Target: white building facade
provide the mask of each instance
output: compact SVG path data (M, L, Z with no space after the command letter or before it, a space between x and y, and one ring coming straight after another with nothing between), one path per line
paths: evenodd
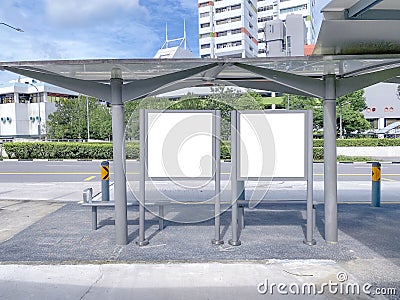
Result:
M249 57L257 57L258 53L258 43L257 38L258 34L257 19L257 0L220 0L210 1L198 0L199 34L199 50L201 58L232 57L244 58Z
M37 138L42 135L46 134L46 123L48 116L56 110L55 102L59 98L77 98L79 94L65 89L33 80L29 78L23 78L6 85L0 85L0 137L5 138Z
M331 1L329 0L260 0L257 2L258 20L258 57L267 57L265 33L265 28L266 22L279 19L285 22L288 15L295 14L299 14L303 16L304 21L306 28L306 37L305 44L310 45L315 44L322 21L322 15L320 12L323 7Z
M400 85L392 83L380 83L375 85L368 87L364 89L367 107L363 112L366 119L370 121L373 129L379 130L395 122L400 122Z

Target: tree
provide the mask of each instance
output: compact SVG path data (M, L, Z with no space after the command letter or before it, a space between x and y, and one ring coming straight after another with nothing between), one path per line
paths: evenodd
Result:
M78 139L87 137L87 117L86 96L81 96L76 99L60 98L56 103L56 111L52 114L49 115L49 120L47 123L49 137L55 139ZM110 139L112 133L111 120L111 114L109 109L106 105L100 104L96 98L88 97L90 137L92 139L99 139L103 140Z
M285 98L284 102L288 104L290 110L313 110L313 126L314 130L319 130L323 128L323 115L322 100L317 98L304 96L293 95L289 95L285 94L284 97Z
M366 120L364 116L361 112L367 107L364 95L364 90L359 90L354 92L338 98L337 101L337 120L339 131L342 127L343 133L360 132L366 131L371 127L370 123Z
M370 123L366 120L361 112L366 108L366 104L363 90L359 90L344 96L337 98L337 127L340 132L340 123L342 123L343 132L349 133L357 131L358 132L362 132L370 128ZM285 95L285 102L288 103L291 110L313 110L314 119L313 122L314 130L318 130L323 128L323 100L318 98L292 95ZM342 121L340 118L342 115Z

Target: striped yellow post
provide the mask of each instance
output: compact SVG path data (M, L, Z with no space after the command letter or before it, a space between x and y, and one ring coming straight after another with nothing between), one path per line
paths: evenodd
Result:
M102 188L102 201L108 201L110 200L109 193L109 162L107 161L103 161L101 164L101 170Z

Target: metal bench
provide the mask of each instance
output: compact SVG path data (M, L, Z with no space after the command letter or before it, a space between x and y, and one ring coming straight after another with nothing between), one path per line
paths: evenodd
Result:
M115 201L93 201L93 192L92 188L88 188L83 191L83 202L82 206L91 207L92 209L92 230L97 230L98 210L99 207L115 207ZM159 201L161 202L147 203L145 205L157 205L159 209L158 219L159 223L159 230L164 230L164 205L168 205L170 202L163 202ZM138 206L138 202L128 202L126 206Z

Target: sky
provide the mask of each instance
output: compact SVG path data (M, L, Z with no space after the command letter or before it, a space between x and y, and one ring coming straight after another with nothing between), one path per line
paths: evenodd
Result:
M152 58L165 41L165 27L168 23L168 34L170 39L183 37L183 21L186 19L188 46L198 57L198 34L197 1L193 0L33 0L0 0L0 23L6 23L25 31L21 33L0 24L0 61L67 59L124 58ZM0 70L0 83L4 83L19 76Z

